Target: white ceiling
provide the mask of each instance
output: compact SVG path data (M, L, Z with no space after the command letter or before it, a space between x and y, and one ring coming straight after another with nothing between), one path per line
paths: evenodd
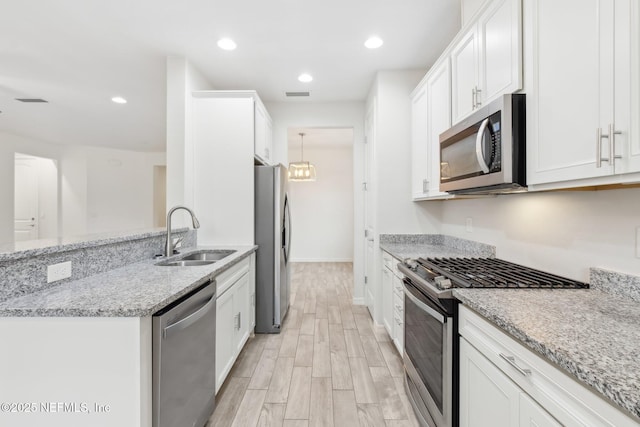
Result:
M312 102L364 100L377 70L428 68L451 40L460 25L460 0L270 0L108 0L24 0L4 3L0 20L0 130L59 144L82 144L151 151L165 149L165 60L168 55L184 56L209 79L214 89L256 89L265 102L285 101L284 91L311 90L311 98L290 102ZM215 42L223 36L236 40L238 48L231 52L218 49ZM385 40L381 49L367 50L362 44L373 33ZM16 97L36 97L48 100L48 104L26 104L15 101ZM314 75L314 81L308 84L299 83L296 78L302 71ZM119 94L130 101L125 105L113 104L110 98Z

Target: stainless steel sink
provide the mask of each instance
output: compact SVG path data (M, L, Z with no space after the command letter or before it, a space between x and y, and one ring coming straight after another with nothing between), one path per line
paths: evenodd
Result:
M156 264L158 266L170 266L174 267L195 266L199 266L211 264L217 261L212 260L174 260L172 261L163 261Z
M235 250L207 250L205 251L200 251L178 258L181 260L196 260L217 261L222 259L236 252Z
M208 265L225 258L230 255L236 252L235 250L202 250L187 255L181 256L172 260L167 260L154 264L158 266L185 267L186 266L197 266Z

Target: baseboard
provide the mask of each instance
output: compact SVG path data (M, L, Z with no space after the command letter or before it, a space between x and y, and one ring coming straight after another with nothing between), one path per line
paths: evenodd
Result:
M289 261L293 263L299 262L297 263L328 263L332 262L339 263L352 263L354 259L350 258L334 258L330 259L324 258L293 258Z
M365 305L365 302L364 297L354 297L353 300L352 299L354 305Z

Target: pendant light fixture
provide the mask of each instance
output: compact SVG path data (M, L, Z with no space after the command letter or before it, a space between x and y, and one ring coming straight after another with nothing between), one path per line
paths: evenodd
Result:
M316 175L315 166L304 160L303 149L303 140L305 133L299 133L301 140L301 160L298 162L289 162L288 176L290 181L316 181Z

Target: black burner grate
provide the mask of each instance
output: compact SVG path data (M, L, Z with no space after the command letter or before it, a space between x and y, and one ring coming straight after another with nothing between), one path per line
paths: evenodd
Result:
M493 258L419 258L418 263L426 268L450 279L455 287L479 288L589 288L588 284L576 281L502 260Z

